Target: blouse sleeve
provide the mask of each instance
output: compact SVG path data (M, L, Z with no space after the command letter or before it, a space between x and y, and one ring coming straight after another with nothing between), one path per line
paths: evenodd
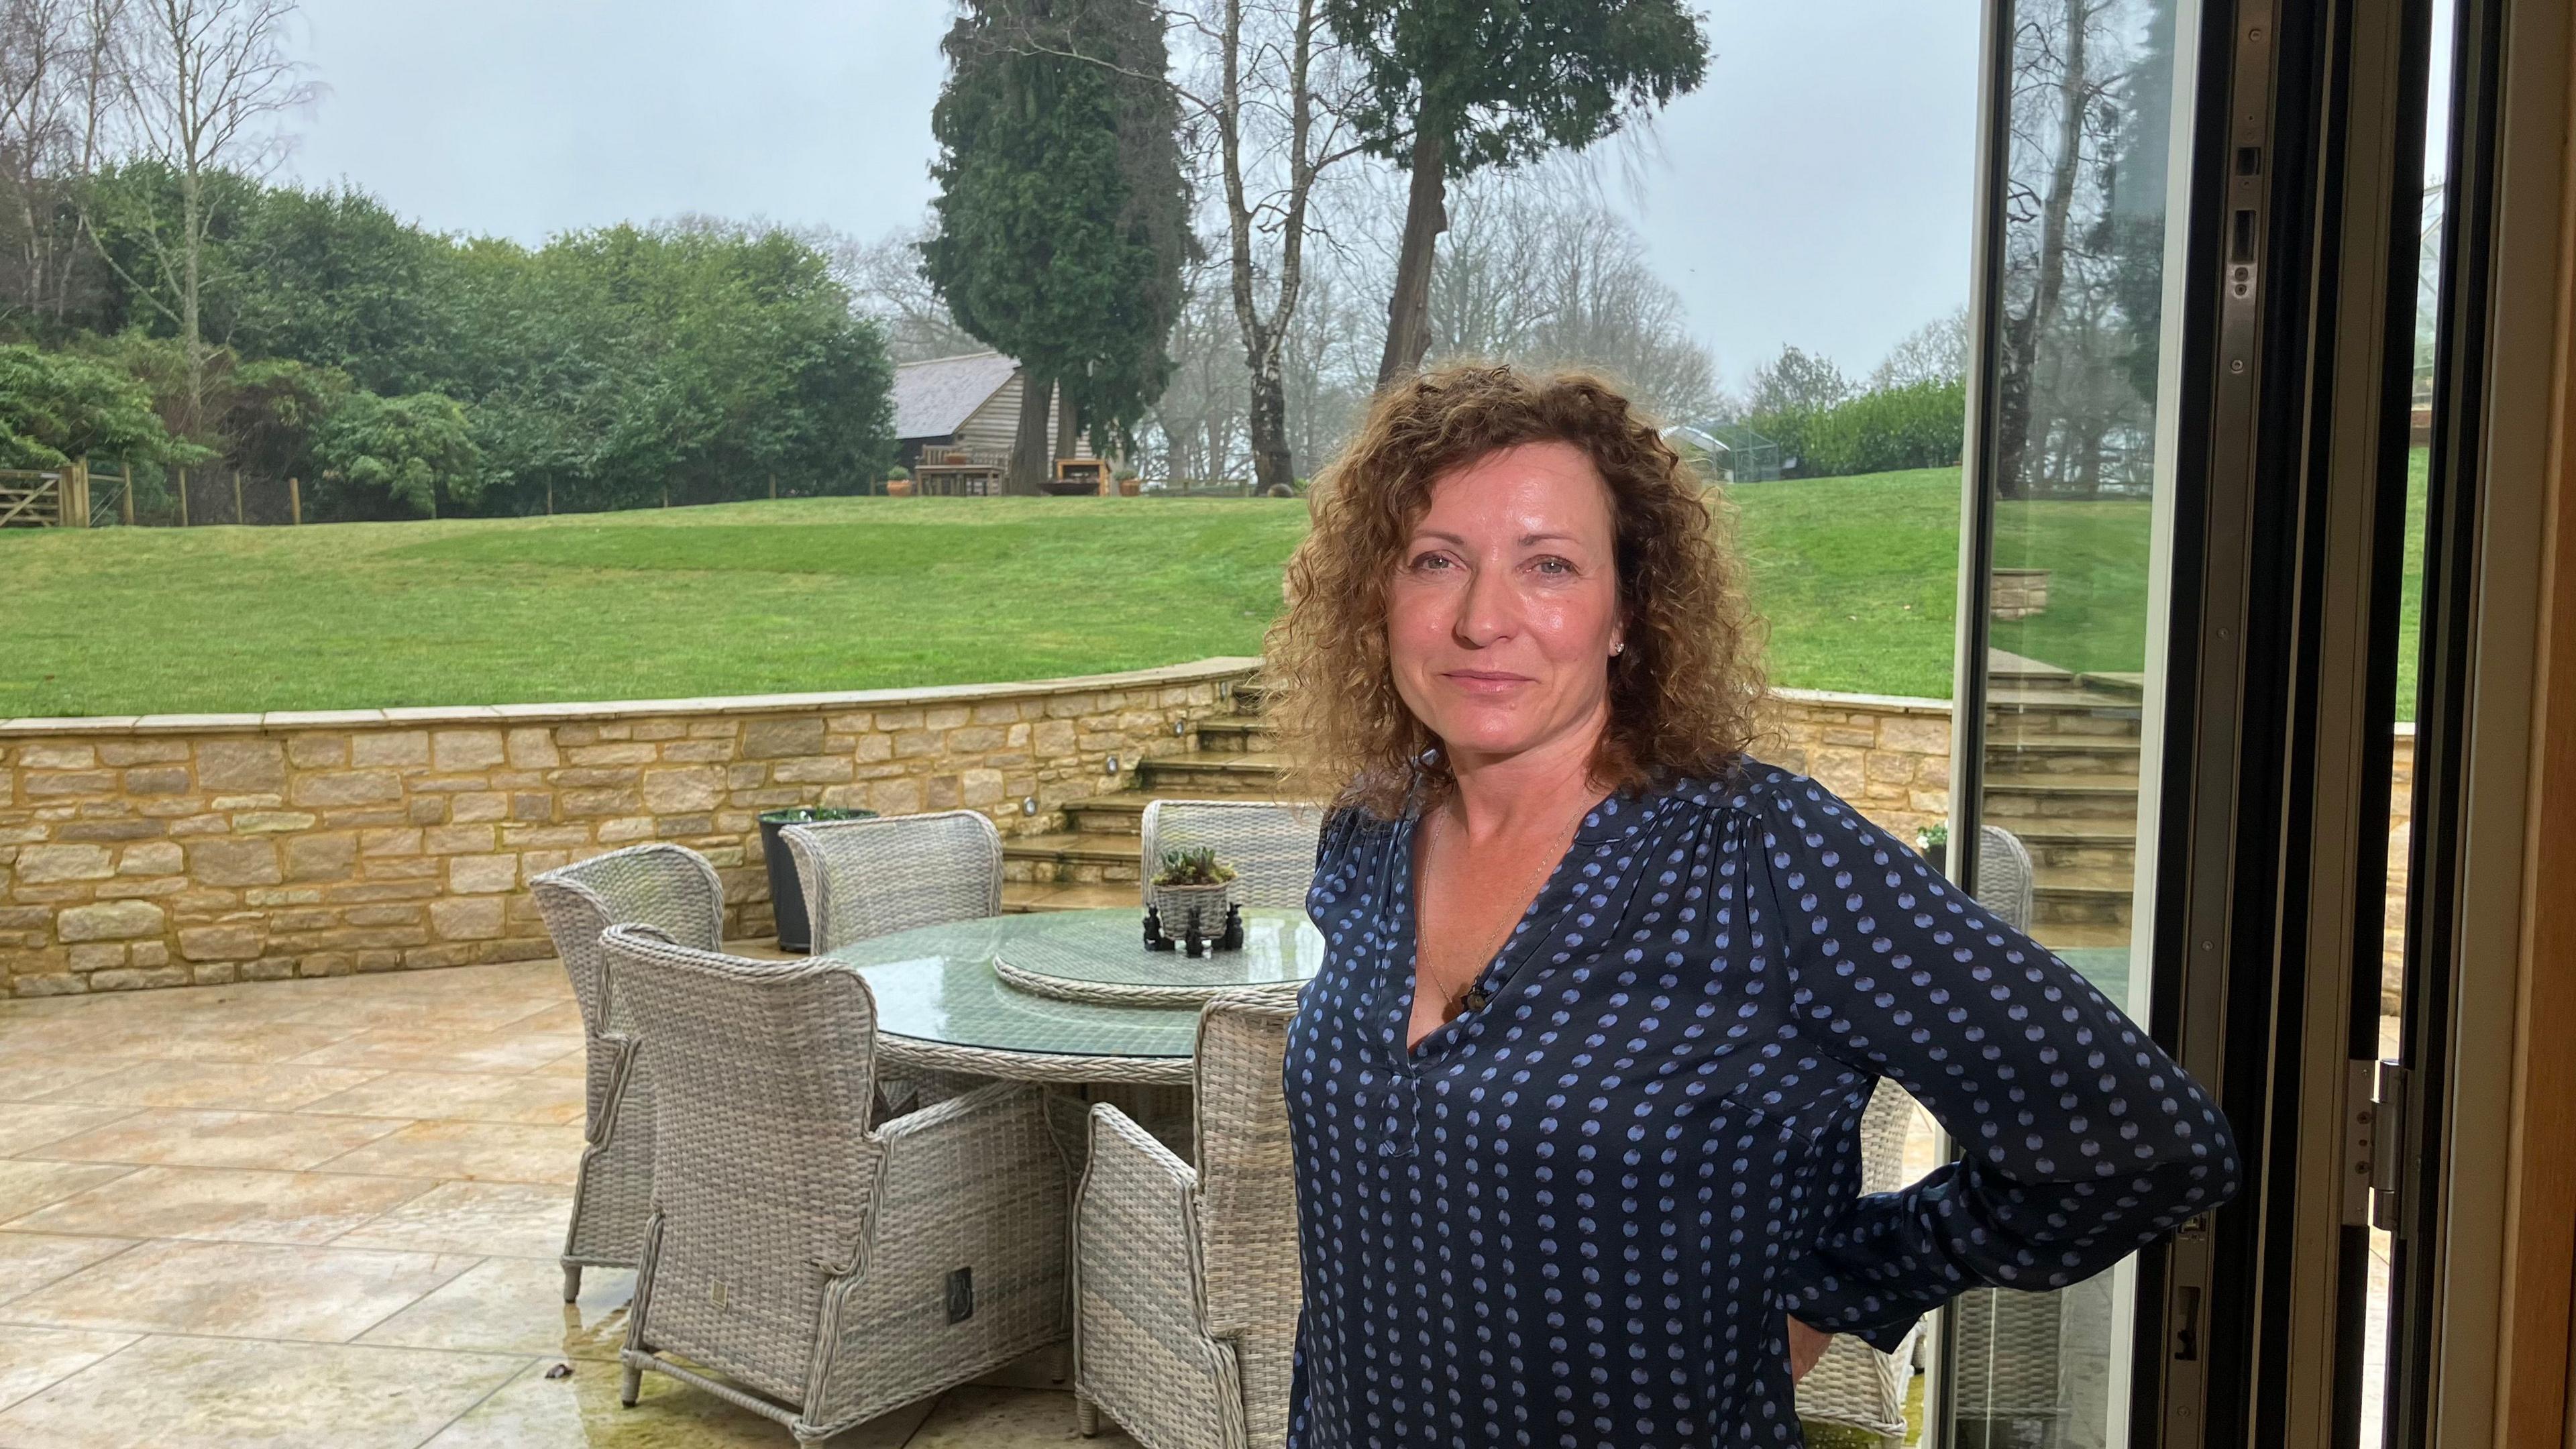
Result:
M1791 779L1758 806L1776 942L1798 1027L1827 1054L1868 1075L1892 1078L1933 1113L1961 1149L1958 1158L1903 1190L1860 1197L1826 1226L1810 1253L1787 1272L1783 1307L1813 1328L1854 1334L1890 1352L1919 1314L1980 1285L2042 1291L2077 1283L2234 1196L2240 1173L2227 1121L2202 1088L2096 988L2049 952L2002 923L1820 786Z

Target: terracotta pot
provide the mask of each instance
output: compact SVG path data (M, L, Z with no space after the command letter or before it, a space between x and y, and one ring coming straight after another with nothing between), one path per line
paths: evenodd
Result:
M914 495L915 489L914 481L910 479L892 479L887 481L886 487L887 495L893 497L910 497Z
M1134 497L1139 495L1141 487L1141 479L1137 478L1118 479L1117 488L1119 496L1126 497Z

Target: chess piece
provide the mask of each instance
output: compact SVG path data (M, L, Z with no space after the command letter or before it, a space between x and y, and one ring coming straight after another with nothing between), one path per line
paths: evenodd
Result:
M1217 949L1233 951L1242 949L1245 939L1245 928L1241 918L1239 905L1229 902L1222 931L1215 944Z
M1158 909L1149 905L1146 911L1143 930L1145 947L1148 951L1167 952L1174 949L1174 941L1164 933Z

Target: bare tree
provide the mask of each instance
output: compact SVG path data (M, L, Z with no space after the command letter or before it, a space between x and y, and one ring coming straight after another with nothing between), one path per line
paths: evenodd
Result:
M919 245L928 233L927 223L895 228L872 242L837 236L816 239L817 248L830 258L835 277L851 291L857 310L882 324L890 353L898 364L980 351L984 345L959 325L921 271Z
M1945 317L1929 322L1896 343L1870 376L1866 387L1871 391L1926 382L1953 383L1966 376L1969 345L1967 315L1964 306Z
M102 114L110 99L110 52L122 10L122 0L0 0L0 184L12 193L4 209L10 274L0 292L11 307L60 320L71 304L72 275L83 244L67 188L72 179L87 174L97 162Z
M210 346L203 335L209 244L217 207L209 182L219 170L261 176L281 161L292 143L278 128L280 117L308 106L324 92L286 52L287 32L297 13L296 0L133 0L114 52L126 154L168 170L177 192L178 215L140 227L149 278L124 277L133 293L173 323L180 333L188 368L184 430L193 435L203 427Z

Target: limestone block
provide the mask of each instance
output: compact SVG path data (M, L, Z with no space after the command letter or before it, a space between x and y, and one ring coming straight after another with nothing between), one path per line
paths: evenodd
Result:
M971 718L973 723L988 725L1005 725L1019 721L1022 717L1023 703L1014 699L981 703L972 707Z
M643 807L639 788L566 789L557 798L557 813L565 819L593 819L603 817L633 815Z
M399 775L388 769L362 769L348 771L299 774L293 782L289 798L298 806L342 806L375 804L399 799L402 793Z
M189 985L192 975L184 969L172 967L153 970L118 969L95 972L90 978L91 989L101 991L127 990Z
M977 754L993 752L1003 748L1007 736L1003 729L990 726L970 726L949 731L948 746L951 752L959 754Z
M187 893L188 883L177 874L145 878L122 877L118 879L97 883L93 893L97 900L119 900L169 897Z
M210 791L278 791L286 785L285 749L278 741L265 739L218 739L199 742L196 748L197 777L201 787Z
M874 716L874 727L877 731L892 733L922 728L924 713L920 708L913 709L883 710L877 711Z
M169 949L167 944L159 940L146 940L133 943L129 949L129 958L132 964L142 967L157 967L169 963Z
M168 833L174 837L195 836L230 833L230 821L226 816L214 814L191 814L171 820L167 827Z
M442 823L446 817L446 806L444 800L434 797L420 797L404 802L401 818L414 824L430 826ZM390 820L380 821L370 820L368 824L390 823Z
M507 815L508 796L495 792L481 791L451 796L449 820L458 824L502 821Z
M773 780L783 784L831 784L847 782L853 778L853 762L845 758L811 757L781 760L772 767Z
M437 900L429 904L431 927L439 938L448 941L490 939L501 935L504 921L503 900L496 896Z
M282 795L264 794L222 795L213 797L207 804L211 810L221 812L272 809L282 807L286 802Z
M103 742L96 746L100 763L114 767L148 764L185 763L188 758L188 743L181 739L135 739Z
M184 794L190 789L188 770L179 766L154 766L126 770L124 778L124 791L130 795L161 795Z
M354 832L332 832L299 836L285 842L285 874L290 881L344 880L356 871L358 839Z
M1871 781L1909 782L1916 778L1916 757L1907 753L1888 750L1870 750L1865 757L1865 774Z
M358 832L359 851L369 857L392 857L416 855L422 851L423 833L421 828L404 826L363 829Z
M1830 790L1847 797L1856 797L1866 788L1865 753L1856 749L1820 746L1809 752L1806 773Z
M234 831L246 834L296 832L311 829L317 822L316 816L308 813L288 811L264 811L239 813L233 817Z
M533 792L513 793L510 798L510 819L516 822L541 823L553 819L554 800L551 794Z
M491 851L495 846L496 828L488 823L431 827L423 831L423 849L431 855L448 855Z
M66 943L87 941L126 940L161 935L166 915L159 905L143 901L118 901L65 908L55 918L56 934Z
M110 851L103 845L28 845L20 849L17 861L18 880L23 883L40 883L104 879L115 873Z
M553 768L560 764L559 749L553 732L543 727L521 727L508 730L505 739L506 757L513 767L525 770Z
M70 968L75 971L91 972L125 966L128 959L128 947L119 943L89 943L68 947L67 958Z
M917 779L903 778L878 782L870 788L868 806L882 814L917 813L924 808L921 784Z
M430 761L430 740L427 731L406 730L359 733L351 738L350 765L361 768L372 767L400 768L427 766Z
M432 734L432 768L441 773L462 773L482 770L503 764L507 758L504 736L500 729L440 729Z
M103 770L65 772L29 772L23 778L23 791L30 799L71 797L109 794L115 790L115 772Z
M712 764L648 769L641 774L640 796L645 808L655 813L679 813L711 810L723 802L727 781L723 771Z
M1004 795L1004 778L999 770L983 768L965 770L960 779L963 804L970 808L983 808L1000 804Z
M1071 753L1076 746L1076 730L1071 721L1063 719L1049 719L1037 723L1033 728L1030 741L1032 751L1042 757L1058 757Z
M561 753L565 763L577 767L593 767L650 764L658 758L659 747L654 744L628 741L568 748Z
M190 876L199 884L218 886L274 885L282 881L275 842L264 838L207 838L192 843L187 849Z
M820 754L824 747L825 721L818 717L758 718L745 721L742 754L743 759L771 759Z
M152 841L127 845L122 851L118 868L120 874L131 876L168 876L178 874L184 867L183 849L177 843L166 841Z
M191 961L235 961L255 959L261 955L264 943L262 930L254 923L239 922L200 926L182 927L179 932L180 956Z
M621 845L654 838L656 831L654 820L648 816L629 816L600 821L597 830L597 840L604 845Z
M1950 751L1952 736L1951 721L1945 716L1891 715L1881 717L1879 732L1881 747L1946 756Z
M956 776L933 776L923 782L924 809L933 810L947 810L959 808L963 802L960 782Z
M93 745L64 743L30 743L20 749L17 763L20 768L35 770L89 770L97 768L100 762L97 751Z
M510 854L456 856L448 862L448 886L451 891L463 895L488 894L510 891L518 885L518 857Z
M733 755L733 746L730 740L682 739L661 746L661 760L672 763L701 763L720 764L730 761Z
M286 742L288 759L297 769L345 768L348 762L349 745L348 736L333 734L306 734L292 737Z

